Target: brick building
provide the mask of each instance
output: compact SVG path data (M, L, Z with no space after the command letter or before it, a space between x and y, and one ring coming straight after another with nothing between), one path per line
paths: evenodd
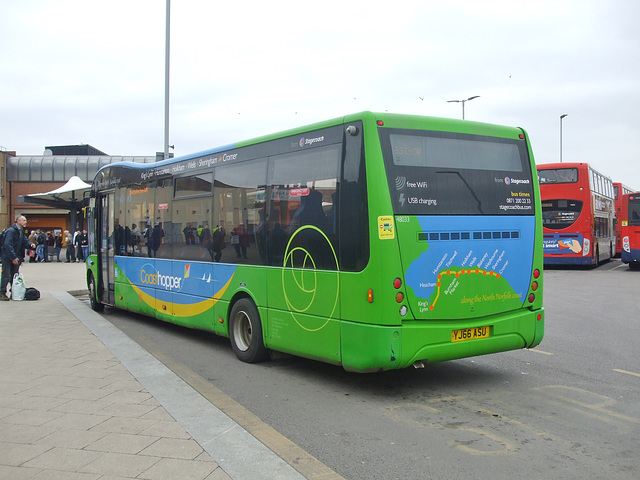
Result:
M110 156L89 145L45 146L45 155L16 155L16 152L0 151L0 226L3 228L13 223L17 215L22 214L28 218L28 230L38 228L51 231L60 230L73 230L76 226L85 227L82 211L77 212L77 225L71 225L71 217L69 209L40 205L33 203L21 202L19 196L47 192L62 186L74 175L90 184L98 170L108 164L119 162L153 163L157 161L157 156Z

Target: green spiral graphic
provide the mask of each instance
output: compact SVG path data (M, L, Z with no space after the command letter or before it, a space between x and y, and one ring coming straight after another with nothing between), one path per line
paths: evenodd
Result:
M329 239L322 230L312 225L306 225L297 229L288 241L284 257L282 273L282 287L285 300L294 321L303 329L311 332L318 331L325 327L334 314L338 304L339 282L339 265L337 255ZM332 276L336 280L332 282L323 282L319 285L320 279L318 275L317 264L309 250L302 246L291 247L295 237L305 230L316 231L328 245L335 261L336 269ZM331 310L324 323L318 327L314 328L304 325L301 319L295 314L304 314L314 307L316 299L324 304L329 304L332 295L333 303ZM298 301L294 303L291 298L294 292L287 292L287 283L295 287L295 296ZM298 259L302 258L301 267L294 267L294 254ZM331 275L331 272L323 272L322 276ZM291 281L287 282L285 275L289 276ZM335 282L335 293L332 287Z

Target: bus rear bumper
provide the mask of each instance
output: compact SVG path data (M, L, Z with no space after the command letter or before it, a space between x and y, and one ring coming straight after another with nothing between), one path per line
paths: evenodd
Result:
M624 249L621 254L621 261L626 264L636 267L640 264L640 249L632 249L628 252Z
M455 326L450 322L407 321L401 326L380 326L343 322L342 329L342 360L343 368L348 371L365 372L406 368L417 362L430 363L500 352L525 348L533 348L540 343L544 335L544 309L527 310L514 314L481 318L472 321L456 322ZM452 342L452 330L490 326L490 336L486 338Z
M585 257L553 256L549 256L545 255L543 261L545 266L546 265L592 265L593 261L591 257L587 256Z

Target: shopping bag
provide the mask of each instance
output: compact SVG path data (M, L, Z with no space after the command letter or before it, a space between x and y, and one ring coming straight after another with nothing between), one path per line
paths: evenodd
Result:
M26 287L24 281L24 279L20 273L16 273L14 276L11 291L12 295L12 299L18 301L24 300L25 295L26 291Z

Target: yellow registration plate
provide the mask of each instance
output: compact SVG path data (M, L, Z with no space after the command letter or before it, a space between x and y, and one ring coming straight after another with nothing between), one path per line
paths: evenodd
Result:
M465 329L453 330L451 333L451 341L456 342L476 339L487 338L490 336L490 326L483 326L481 327L469 328Z

